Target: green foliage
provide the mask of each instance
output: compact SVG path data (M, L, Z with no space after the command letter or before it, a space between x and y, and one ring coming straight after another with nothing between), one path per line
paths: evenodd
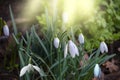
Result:
M111 0L109 1L101 1L99 9L96 11L95 16L87 21L84 22L83 26L86 26L83 29L84 32L82 33L86 33L87 40L86 43L86 49L94 48L97 47L99 42L104 40L108 42L106 43L111 43L113 41L120 39L120 38L119 34L120 36L119 30L120 32L120 23L119 25L120 18L119 20L120 14L118 13L119 11L119 7L120 5L117 0L115 1ZM91 41L92 43L94 39L95 43L94 41L93 46L91 46ZM88 37L89 35L90 37L90 38Z
M15 35L16 33L17 35L16 23L15 22L13 13L10 5L9 6L9 10L12 22Z
M71 26L74 32L75 33L79 32L81 29L81 31L84 35L86 39L85 49L88 50L92 48L93 50L93 48L97 48L98 47L100 42L102 41L106 41L108 44L116 40L120 39L120 32L119 34L120 28L120 22L119 24L120 18L120 12L119 14L120 8L119 10L120 5L118 0L109 0L111 1L105 0L98 0L97 2L96 0L96 4L95 7L93 11L93 15L92 15L89 17L83 18L86 16L81 17L80 18L78 13L77 13L73 16L76 16L76 20L75 18L73 22L68 22L67 24L63 24L62 22L62 18L60 18L62 12L61 8L57 13L60 13L56 15L56 23L54 24L58 24L53 28L57 27L59 29L55 32L58 32L66 28L68 30L70 30ZM41 25L43 30L48 27L42 27L47 25L45 20L45 16L44 12L41 16L37 16L38 21L40 25ZM52 16L53 15L47 15L50 17L51 20L55 19L54 18L49 16ZM79 34L75 34L76 36ZM59 9L58 5L57 8ZM52 12L47 12L50 13ZM74 29L75 28L77 29Z
M41 32L42 34L42 36L37 34L36 31L37 26L35 25L31 28L30 32L26 32L26 34L25 36L17 37L18 36L13 34L14 39L15 39L18 46L18 52L20 59L20 68L24 67L25 65L29 64L29 58L31 58L32 62L32 64L34 64L40 67L42 71L40 75L39 75L35 73L29 74L31 73L26 73L26 75L22 77L21 78L21 79L26 80L39 80L37 79L44 80L67 80L65 79L74 80L88 80L92 78L93 76L93 69L96 63L101 64L105 62L107 60L114 56L114 54L109 56L105 54L100 55L100 51L98 47L98 50L94 50L89 51L90 55L89 59L87 60L84 59L84 55L86 52L84 51L84 47L79 44L77 44L77 46L79 50L79 56L74 57L76 58L71 58L71 57L68 53L68 55L65 59L64 56L64 47L66 43L67 41L68 43L68 37L76 43L77 41L75 37L75 31L77 31L77 29L72 27L69 29L65 31L62 31L58 30L57 25L59 24L55 24L54 19L50 19L50 18L47 14L48 14L46 10L46 27L45 30ZM56 36L60 39L60 45L58 49L56 49L53 45L53 41ZM80 66L80 61L83 61L84 65L82 66Z
M31 58L33 63L31 64L34 64L38 66L42 69L43 69L41 74L45 74L48 76L42 76L34 77L35 73L31 78L27 73L25 78L25 76L20 79L24 79L29 80L29 78L37 79L56 80L63 80L69 78L67 79L71 79L86 80L91 79L92 76L94 76L90 74L94 72L92 71L91 71L96 63L102 64L103 63L107 60L114 56L114 55L107 56L106 54L100 55L100 53L99 49L96 51L92 53L91 53L90 57L88 61L85 61L83 56L85 53L84 51L80 51L80 56L75 58L76 59L71 58L71 57L69 54L67 58L65 58L64 59L63 48L56 49L54 48L52 42L53 44L53 39L49 39L52 41L48 41L47 38L41 39L36 33L34 27L33 28L32 26L31 31L29 35L27 31L26 34L26 40L23 36L19 44L19 51L18 49L19 54L21 67L22 67L28 64L29 63L28 61L31 56ZM82 61L84 62L84 66L80 67L78 66L80 65L79 62ZM78 46L79 49L81 50L82 47ZM58 38L62 39L65 37L60 37ZM87 79L86 76L89 76ZM64 34L60 35L63 36L63 35ZM16 40L18 39L14 39ZM15 41L17 42L19 41ZM62 42L61 43L62 45Z
M5 19L4 21L1 17L0 20L0 38L1 46L0 44L1 48L1 51L2 49L1 54L4 54L2 55L3 57L3 61L2 59L3 63L2 65L4 66L2 66L4 69L9 71L10 72L16 70L14 69L18 69L19 66L18 65L17 60L16 62L17 58L16 59L17 55L16 52L18 51L14 49L16 43L15 42L14 40L10 35L9 38L5 36L4 36L3 32L3 28L6 24L7 26Z
M25 65L29 64L29 58L31 58L32 62L32 64L36 65L41 68L42 71L39 75L35 72L31 74L26 72L25 76L21 77L21 79L26 80L34 79L35 80L39 80L37 79L44 80L67 80L65 79L72 80L90 80L93 76L93 69L96 63L101 64L102 64L107 60L111 58L116 55L114 55L100 54L99 46L100 42L105 40L108 43L115 40L120 38L119 25L119 14L116 9L116 7L119 8L119 3L117 3L117 0L115 1L109 0L111 1L107 1L101 0L103 1L100 1L99 5L94 12L94 16L89 17L91 18L83 19L79 19L70 24L68 23L64 24L61 19L60 15L49 15L49 13L46 8L45 13L40 16L37 16L38 21L40 24L41 28L39 29L37 25L33 25L33 26L30 31L31 32L26 32L25 36L19 35L16 28L16 25L12 25L14 26L14 32L13 36L18 46L18 52L20 60L20 68L24 67ZM70 38L77 46L79 50L79 56L74 57L76 58L71 58L71 57L68 53L68 55L65 59L64 57L64 51L65 45L68 41ZM81 31L85 36L85 45L83 46L77 43L79 41L75 38L78 38L78 35ZM60 40L60 45L58 49L54 48L53 43L54 37L56 37L57 36ZM87 61L84 59L84 55L86 52L90 54L90 56ZM13 16L13 14L11 14L12 18L12 22L15 24ZM80 66L80 61L83 61L84 65ZM38 31L41 34L37 34ZM113 4L117 4L117 6L115 5ZM10 11L11 13L11 8ZM37 33L36 31L37 28Z

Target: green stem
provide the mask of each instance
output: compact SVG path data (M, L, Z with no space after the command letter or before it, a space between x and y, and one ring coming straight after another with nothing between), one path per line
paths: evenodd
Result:
M50 56L51 60L50 58L51 62L50 60L51 64L51 66L53 62L52 58L53 59L52 55L53 57L52 50L52 40L51 42L50 48L51 58Z
M32 56L34 56L38 59L44 64L45 64L46 68L47 67L49 73L50 71L51 76L52 74L53 80L56 80L54 75L52 71L50 69L46 62L40 57L37 57L39 56L35 54Z
M59 80L62 80L61 75L61 61L60 63L61 57L60 49L59 47L58 51L57 55L58 54L59 66Z

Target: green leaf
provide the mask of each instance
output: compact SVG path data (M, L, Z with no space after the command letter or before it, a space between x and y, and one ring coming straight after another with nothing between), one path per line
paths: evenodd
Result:
M17 34L17 29L16 24L14 18L14 16L10 5L9 4L9 9L12 22L13 26L13 29L16 36Z

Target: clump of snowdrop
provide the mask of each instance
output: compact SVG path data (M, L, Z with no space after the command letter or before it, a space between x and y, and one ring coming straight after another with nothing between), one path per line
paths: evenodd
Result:
M104 41L100 43L100 49L101 53L107 52L106 53L108 52L108 48L105 42Z
M84 44L84 37L82 33L80 35L79 33L78 40L80 44Z
M79 56L79 52L77 47L73 41L71 40L69 40L68 45L68 49L70 54L72 58L75 58L76 55Z
M101 77L101 67L100 69L99 64L96 64L94 68L94 77L99 78Z
M4 25L3 27L3 31L4 35L8 37L9 35L9 30L8 25Z
M41 71L41 69L37 66L33 65L29 63L28 65L23 67L20 72L20 77L21 77L27 72L34 71L34 69L40 73Z
M58 37L54 38L54 44L55 48L58 48L59 46L60 41Z

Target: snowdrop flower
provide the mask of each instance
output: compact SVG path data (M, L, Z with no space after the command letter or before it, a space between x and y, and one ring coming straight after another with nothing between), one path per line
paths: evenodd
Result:
M4 35L8 37L9 35L9 29L7 25L6 24L3 28L3 31Z
M56 38L58 37L54 38L54 44L55 48L58 48L59 46L59 42L60 42L58 38Z
M68 43L69 51L69 52L72 58L76 57L75 56L75 55L79 56L79 52L77 47L70 39Z
M68 44L66 44L64 50L64 58L66 58L68 53Z
M84 37L82 33L80 35L79 33L78 39L80 44L84 44Z
M101 67L100 69L99 64L96 64L94 68L94 77L99 78L100 78L101 74Z
M67 23L68 21L68 13L67 12L63 12L62 17L64 23Z
M100 49L101 53L107 52L106 53L108 52L108 48L105 42L101 42L100 45Z
M34 69L40 73L41 70L40 69L38 66L35 66L31 64L27 64L29 65L23 67L20 72L20 77L21 77L27 72L34 71Z

